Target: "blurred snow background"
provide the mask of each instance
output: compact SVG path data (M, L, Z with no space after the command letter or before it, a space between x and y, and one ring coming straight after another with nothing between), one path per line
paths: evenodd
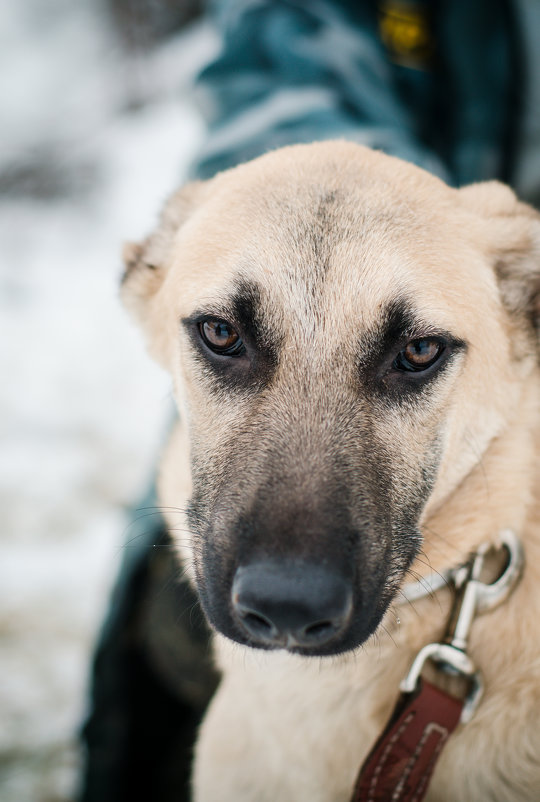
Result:
M162 199L182 181L203 135L203 126L190 98L192 77L217 47L215 34L201 21L170 37L145 40L145 24L129 36L129 0L124 0L115 19L107 0L4 0L1 6L0 59L0 377L0 802L63 802L74 798L79 760L77 734L85 712L89 659L121 555L126 523L122 508L140 497L152 470L171 406L168 379L146 356L141 339L118 302L121 240L142 237L152 226Z

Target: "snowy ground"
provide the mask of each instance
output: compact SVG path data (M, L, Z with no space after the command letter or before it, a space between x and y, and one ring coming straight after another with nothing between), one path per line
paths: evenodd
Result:
M117 298L121 240L139 237L150 229L162 198L180 182L204 132L189 97L191 76L216 47L212 33L200 26L149 52L127 57L97 1L27 0L4 5L0 57L0 106L2 113L0 160L0 371L0 516L0 802L59 802L73 799L78 760L75 735L84 714L89 656L119 561L126 522L121 508L137 498L150 473L171 403L168 379L146 357L140 336L122 311Z

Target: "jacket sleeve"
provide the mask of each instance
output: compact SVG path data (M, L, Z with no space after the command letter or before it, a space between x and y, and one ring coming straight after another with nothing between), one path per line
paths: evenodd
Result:
M195 170L198 177L204 178L274 148L289 144L335 138L353 140L401 157L447 178L443 163L420 142L419 132L420 109L408 107L399 96L392 67L378 35L375 4L366 0L349 4L329 0L221 0L215 6L217 24L222 36L222 52L199 76L198 93L208 125L208 135Z

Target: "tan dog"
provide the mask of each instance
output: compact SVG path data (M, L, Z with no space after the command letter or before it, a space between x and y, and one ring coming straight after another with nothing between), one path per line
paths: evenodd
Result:
M161 503L187 512L168 515L171 529L215 633L214 645L223 680L204 721L196 753L193 794L198 802L348 802L359 766L391 714L401 681L418 650L442 636L452 597L446 588L412 605L398 605L403 582L462 563L481 542L495 542L504 526L513 529L523 541L527 564L522 581L504 605L474 620L470 654L483 674L487 691L473 719L452 734L437 767L426 799L450 802L531 802L540 798L540 502L539 493L540 379L538 363L538 323L540 315L540 217L497 182L455 190L416 167L353 144L330 142L282 149L178 193L166 206L159 229L141 245L128 247L124 297L145 328L152 352L172 373L181 419L163 461Z

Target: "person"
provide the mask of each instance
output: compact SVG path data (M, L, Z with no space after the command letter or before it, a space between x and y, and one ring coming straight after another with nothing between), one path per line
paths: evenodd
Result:
M416 163L456 185L494 178L510 183L526 201L540 204L540 51L536 45L540 24L540 5L534 0L432 0L217 0L212 10L224 39L221 53L199 76L197 89L208 120L208 137L191 174L201 180L273 148L293 143L338 138L356 141ZM81 802L188 801L190 761L197 725L219 680L209 660L208 631L192 588L183 580L166 530L152 495L134 515L124 562L95 659L91 712L84 733L87 755Z

